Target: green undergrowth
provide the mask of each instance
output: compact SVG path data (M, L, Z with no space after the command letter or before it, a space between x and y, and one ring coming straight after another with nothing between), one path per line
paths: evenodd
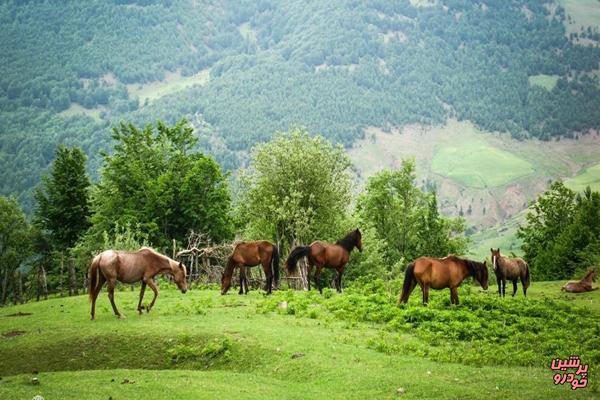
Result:
M420 305L421 294L418 288L412 295L408 305L396 305L400 282L385 283L381 279L368 282L358 282L339 295L326 288L322 296L315 292L286 291L277 293L256 305L258 313L273 312L307 318L344 321L348 324L369 323L381 328L378 335L368 341L369 348L388 354L410 354L445 362L458 362L475 365L537 366L547 364L554 357L567 357L574 353L593 365L600 363L600 323L590 310L565 301L548 298L498 298L496 294L465 285L459 290L460 306L450 305L449 295L430 296L429 306Z

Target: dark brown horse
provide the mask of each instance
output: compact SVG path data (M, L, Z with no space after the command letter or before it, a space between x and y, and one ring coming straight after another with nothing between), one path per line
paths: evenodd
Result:
M429 288L438 290L448 288L450 289L452 304L459 304L457 289L464 279L470 276L474 277L480 284L484 290L488 290L488 271L485 261L482 263L451 255L441 259L426 257L420 257L408 265L406 269L402 292L397 304L407 303L410 295L418 282L423 292L423 304L428 304Z
M244 284L246 294L248 291L248 282L246 276L246 267L252 267L261 264L266 278L265 290L269 295L272 291L273 284L277 285L279 278L279 252L277 246L267 241L251 241L238 243L230 257L228 259L227 264L223 272L221 283L221 295L226 294L230 287L233 273L236 267L240 267L240 289L239 294L244 294Z
M306 256L308 260L309 271L308 287L310 291L310 278L313 266L317 267L313 278L318 289L322 293L320 278L322 268L329 268L337 270L337 276L335 283L337 291L341 293L341 281L343 273L351 252L355 247L362 253L362 235L358 228L347 234L344 238L339 240L334 244L318 241L313 242L310 246L298 246L291 251L286 262L286 267L289 273L296 272L298 260L302 257Z
M526 296L527 289L530 285L530 274L528 264L522 258L516 257L513 258L501 256L500 252L499 248L495 250L490 248L493 268L496 276L498 287L499 296L505 297L505 293L506 281L509 280L513 282L513 292L512 296L514 297L517 291L517 280L521 280L524 296Z
M93 259L88 272L89 283L88 290L91 303L91 319L95 319L95 305L97 297L103 285L107 283L109 298L115 315L120 318L122 317L117 308L114 301L114 292L116 281L132 284L141 281L141 289L137 312L142 313L142 302L146 286L150 286L154 293L153 301L146 307L147 313L152 309L158 295L158 290L154 281L154 277L159 274L164 274L172 276L174 281L183 294L187 291L186 268L183 264L161 254L150 248L142 247L139 251L132 252L108 250L101 253Z
M581 293L591 291L599 290L600 287L592 287L592 282L596 281L597 274L595 270L589 270L581 281L570 281L565 284L560 290L572 293Z

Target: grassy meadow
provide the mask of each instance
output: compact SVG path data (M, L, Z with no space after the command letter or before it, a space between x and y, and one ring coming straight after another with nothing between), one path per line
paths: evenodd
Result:
M593 190L597 191L600 190L600 163L585 169L579 174L565 181L565 185L573 190L578 191L583 191L588 185Z
M550 359L577 354L592 367L600 361L598 349L600 302L600 291L576 296L560 293L561 282L534 282L527 297L498 299L493 285L487 292L465 284L460 292L461 306L450 306L448 291L432 292L429 307L421 306L419 288L414 292L408 305L397 307L395 302L401 282L384 283L377 280L349 286L341 296L326 288L323 295L313 292L279 291L268 297L255 290L245 297L234 293L222 297L217 290L194 289L184 295L164 284L154 311L139 316L135 311L139 292L125 289L115 294L117 304L127 318L120 320L113 317L104 291L98 301L97 321L90 321L87 297L59 298L0 309L0 399L29 399L38 394L47 399L198 398L230 398L234 399L275 398L305 399L424 398L463 399L486 398L595 398L598 387L592 375L589 388L572 391L567 387L553 385Z

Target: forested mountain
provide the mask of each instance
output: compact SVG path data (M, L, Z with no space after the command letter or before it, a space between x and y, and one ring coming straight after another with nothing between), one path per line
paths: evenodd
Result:
M91 175L98 175L99 151L110 147L110 127L125 119L141 126L160 119L173 123L186 116L200 131L199 146L216 157L227 170L245 163L248 148L271 137L275 131L297 124L349 147L370 125L386 129L412 123L441 124L449 117L472 121L485 130L507 132L516 137L552 138L600 127L600 92L597 74L600 60L597 28L568 33L564 26L569 17L558 4L536 0L517 0L509 2L457 0L421 1L345 0L317 1L283 0L239 1L179 0L165 1L141 0L89 1L83 2L7 1L0 4L0 53L0 195L16 195L27 211L31 209L34 188L61 143L79 145L88 153ZM556 84L546 87L530 84L532 77L550 76ZM158 81L171 88L165 93L147 95ZM208 78L194 81L200 72Z

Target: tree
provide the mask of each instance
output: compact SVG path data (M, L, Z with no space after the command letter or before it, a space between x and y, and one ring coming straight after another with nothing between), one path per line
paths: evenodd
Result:
M523 247L534 272L539 279L567 279L583 273L595 265L599 258L600 248L600 193L591 191L589 187L582 193L576 195L559 182L551 186L550 190L538 199L527 219L528 224L520 228L518 234L524 239ZM562 212L565 218L558 218Z
M26 257L29 251L28 245L29 227L24 215L14 198L7 198L0 195L0 275L1 281L0 304L5 304L9 293L9 284L11 284L15 272L21 263Z
M274 239L280 246L289 247L293 242L308 243L316 239L332 240L340 237L344 234L342 225L351 199L350 161L342 146L335 146L320 136L311 137L305 129L295 128L287 133L279 133L270 142L257 146L253 152L249 167L243 172L240 180L241 190L237 215L238 220L249 237Z
M51 167L50 174L44 177L40 186L36 192L37 207L35 211L35 223L49 234L54 248L62 252L74 246L79 238L89 225L88 219L90 215L89 194L90 181L85 172L85 163L86 157L82 151L76 147L70 148L59 146L56 153L56 157Z
M461 254L466 250L466 240L463 235L465 227L463 218L451 219L440 216L437 206L437 197L435 193L426 194L416 187L414 159L403 160L401 168L393 171L385 170L368 179L365 190L359 197L357 203L357 214L362 226L372 227L376 233L377 239L385 241L385 257L390 270L397 272L408 261L423 255L438 257L445 256L450 253Z
M213 159L193 150L197 141L192 129L184 119L171 128L159 121L155 127L147 125L142 131L132 124L123 124L113 129L113 138L116 142L113 155L105 155L101 181L93 191L92 206L94 213L92 220L93 226L89 233L94 238L91 242L100 243L100 239L105 232L113 236L116 226L136 226L147 236L152 244L165 248L169 247L172 239L183 241L190 230L205 233L216 242L232 238L233 231L230 194L226 179L219 166Z

